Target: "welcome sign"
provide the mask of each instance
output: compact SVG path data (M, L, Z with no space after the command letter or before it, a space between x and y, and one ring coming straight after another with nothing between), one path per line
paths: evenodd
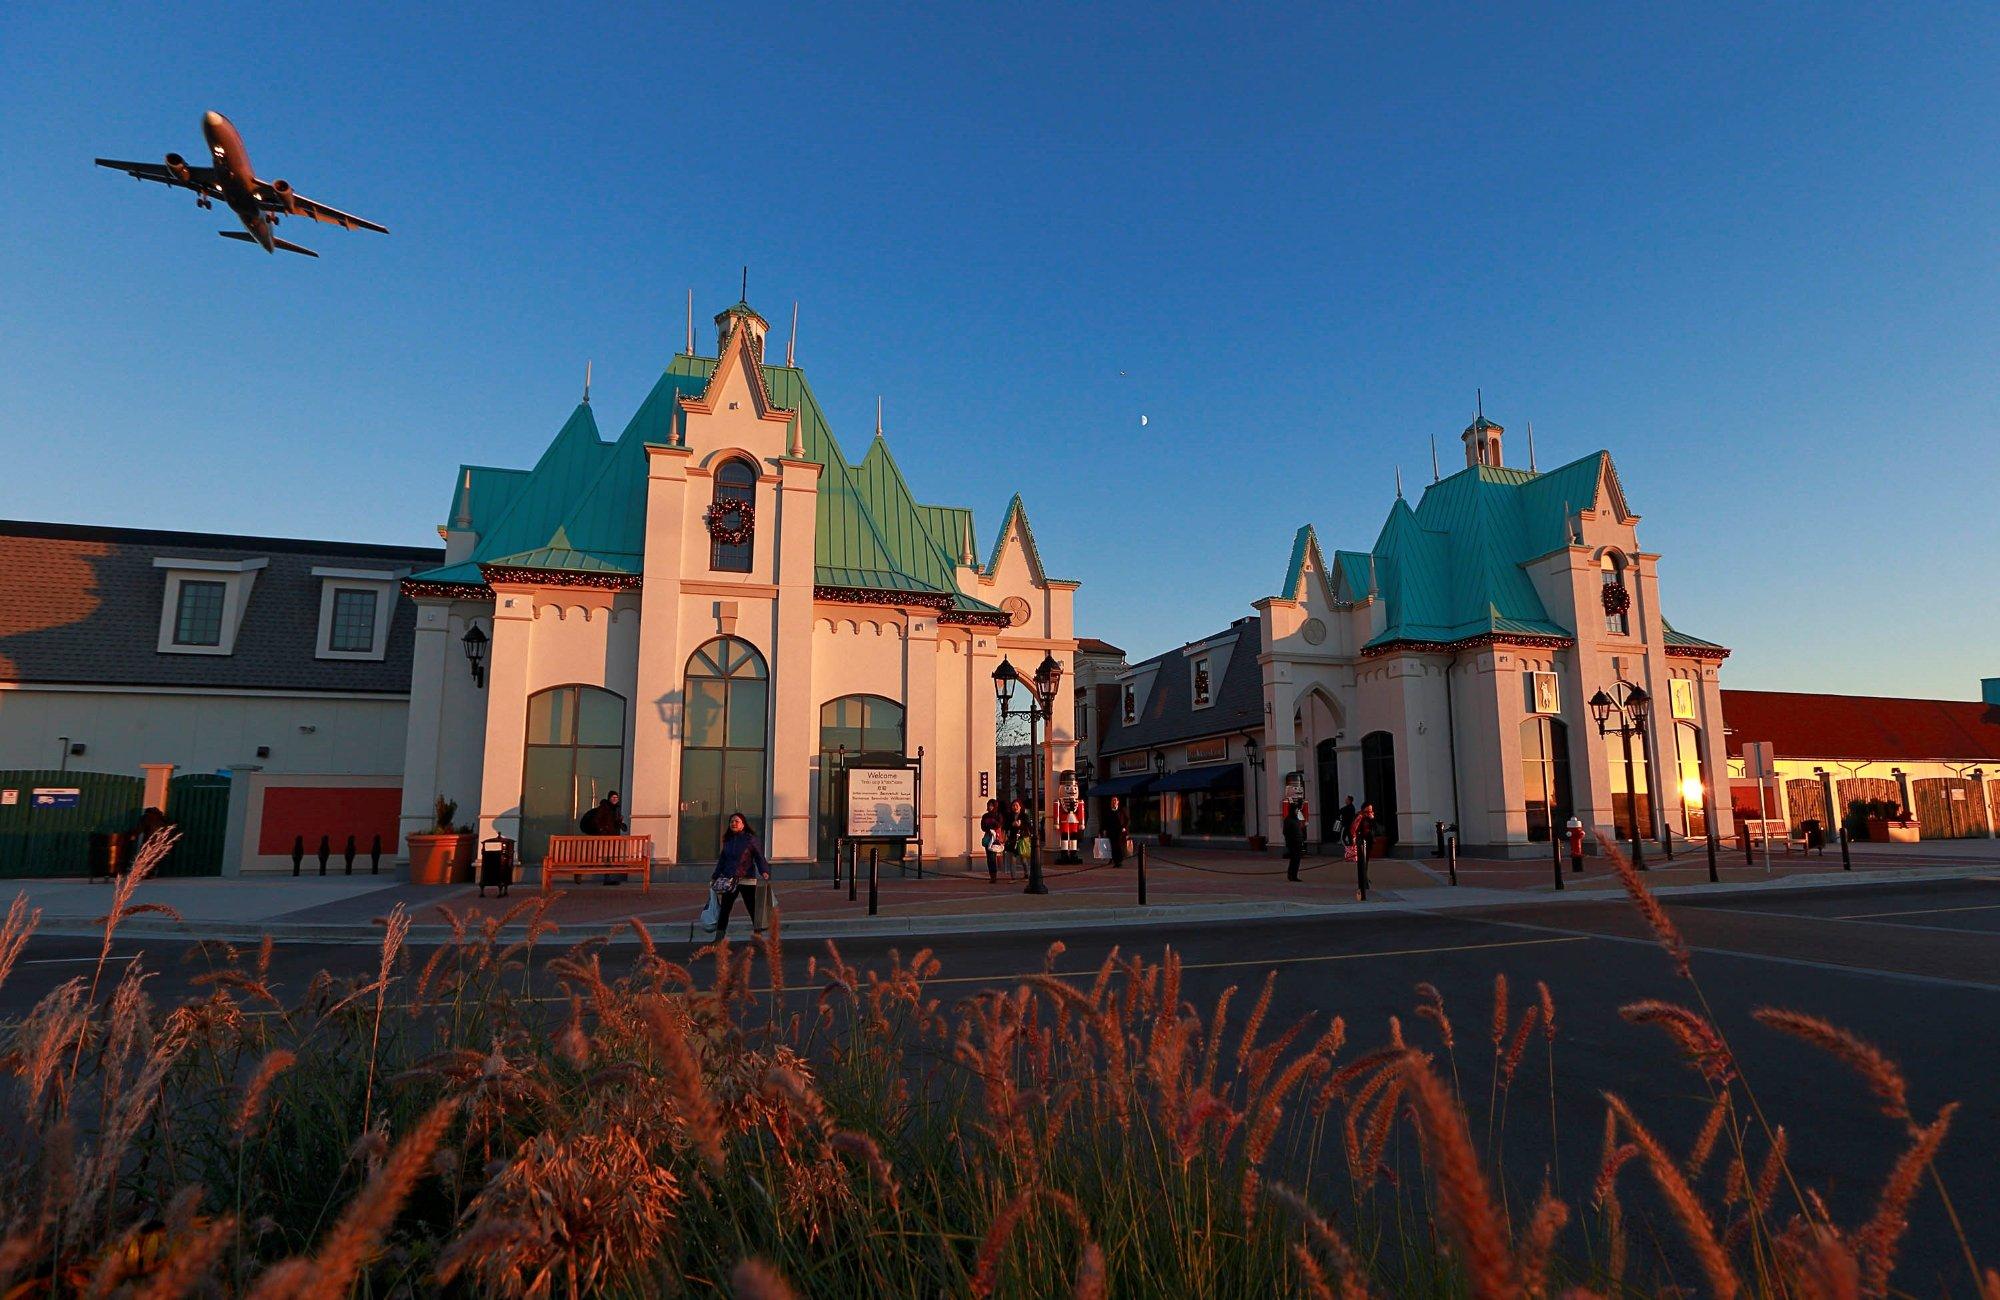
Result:
M912 767L857 767L846 768L847 791L846 836L853 838L891 839L917 839L917 770Z

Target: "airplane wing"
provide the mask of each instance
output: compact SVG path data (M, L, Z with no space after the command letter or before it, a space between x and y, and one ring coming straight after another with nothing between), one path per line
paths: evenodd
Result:
M164 164L99 158L94 161L100 166L123 171L137 179L154 181L173 187L185 188L206 195L218 195L220 190L213 167L189 166L184 168L184 174L178 174Z
M320 222L337 225L349 229L359 228L389 234L386 227L310 199L296 192L282 192L273 184L259 179L257 199L264 209L281 214L304 216Z

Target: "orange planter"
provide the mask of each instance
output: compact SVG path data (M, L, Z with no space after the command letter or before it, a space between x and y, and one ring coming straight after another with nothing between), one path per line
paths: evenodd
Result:
M410 883L420 885L441 885L471 881L475 836L469 832L430 832L426 833L411 833L406 836L410 859Z

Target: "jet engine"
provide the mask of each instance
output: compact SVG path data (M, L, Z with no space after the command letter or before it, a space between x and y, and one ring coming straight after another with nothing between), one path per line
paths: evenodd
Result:
M177 153L167 153L164 160L166 167L176 180L185 182L189 179L190 171L185 159Z
M298 209L293 199L293 191L288 181L281 179L270 182L269 188L288 212L296 213Z

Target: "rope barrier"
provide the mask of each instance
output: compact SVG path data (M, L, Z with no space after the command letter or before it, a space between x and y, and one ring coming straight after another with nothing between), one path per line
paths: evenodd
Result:
M1178 867L1202 873L1238 877L1283 876L1290 874L1288 868L1245 870L1235 870L1200 866L1190 863L1153 856L1149 860L1151 864ZM1328 858L1323 861L1309 865L1302 864L1300 873L1346 864L1346 860L1341 858Z

